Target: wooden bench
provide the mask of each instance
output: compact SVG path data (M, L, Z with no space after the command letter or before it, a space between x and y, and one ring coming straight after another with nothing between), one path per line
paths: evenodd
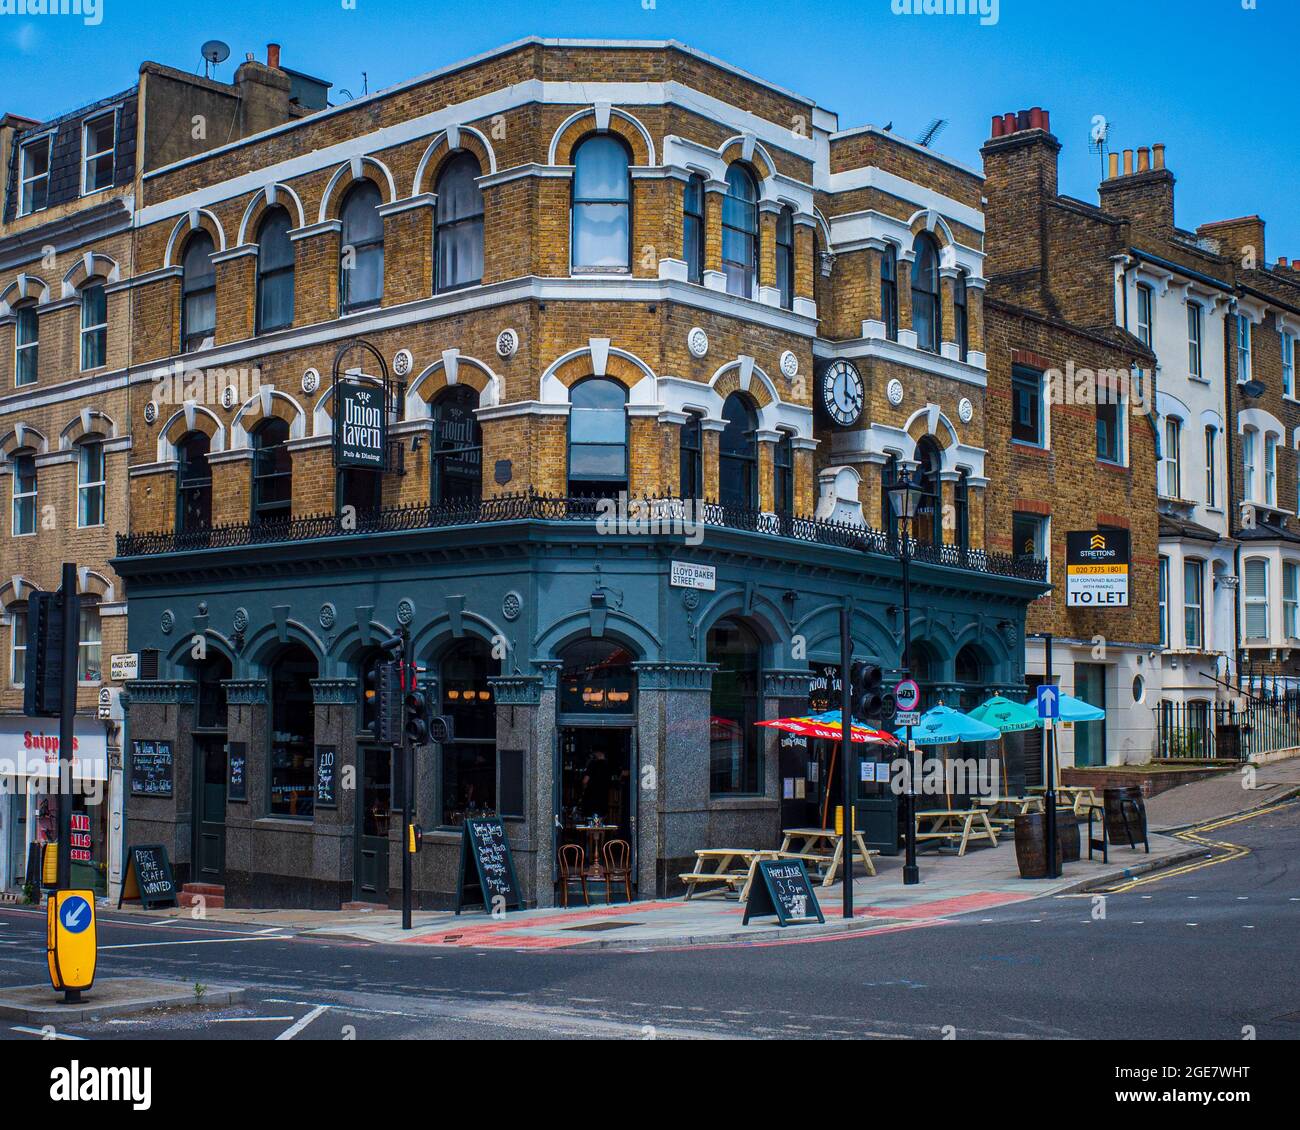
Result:
M843 838L832 829L818 828L792 828L783 830L783 843L779 853L779 858L797 858L814 862L824 868L821 886L826 887L834 883L842 862ZM868 876L875 877L876 871L872 857L881 854L875 849L867 849L861 833L855 830L852 834L854 857L862 863ZM818 846L829 841L833 844L832 850L815 850ZM803 841L796 850L793 845L796 839Z
M686 902L690 900L699 886L704 885L725 888L724 893L738 891L740 902L746 901L757 861L764 858L775 858L780 853L769 850L732 849L696 849L696 868L692 872L679 873L679 879L687 885ZM732 868L732 861L738 859L744 863L744 869ZM715 864L712 870L706 870L706 864L711 862Z
M997 832L984 809L975 808L962 810L952 809L922 811L917 813L918 829L916 835L917 841L939 840L959 843L957 855L963 857L973 834L978 838L987 838L992 846L997 846ZM923 819L931 821L930 829L922 831L920 823Z

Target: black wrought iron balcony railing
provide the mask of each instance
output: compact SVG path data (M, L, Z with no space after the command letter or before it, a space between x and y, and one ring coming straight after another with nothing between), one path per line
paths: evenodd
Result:
M117 555L122 558L303 541L356 535L469 526L526 520L585 523L608 534L691 535L702 527L754 532L805 543L849 548L889 557L898 556L898 540L885 532L868 527L735 507L709 501L659 497L613 499L557 496L528 492L441 505L419 504L377 510L348 519L336 514L320 514L277 521L218 525L195 530L117 535ZM1033 581L1046 580L1045 561L949 545L934 545L913 539L908 543L914 561Z

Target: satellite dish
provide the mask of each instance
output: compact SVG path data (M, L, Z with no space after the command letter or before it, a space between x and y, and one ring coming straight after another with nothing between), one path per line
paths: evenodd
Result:
M225 61L230 55L230 46L222 41L213 39L204 42L201 48L201 55L205 60L205 73L211 68Z

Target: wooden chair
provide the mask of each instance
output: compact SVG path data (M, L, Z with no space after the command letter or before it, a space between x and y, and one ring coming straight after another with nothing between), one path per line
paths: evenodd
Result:
M630 845L627 840L617 839L606 842L603 846L603 854L607 895L607 901L612 904L612 893L616 882L620 881L624 884L626 902L631 902L630 881Z
M585 854L581 846L574 844L565 844L560 847L558 856L559 862L562 904L566 909L569 904L568 897L570 883L576 879L581 883L585 906L590 906L587 884Z

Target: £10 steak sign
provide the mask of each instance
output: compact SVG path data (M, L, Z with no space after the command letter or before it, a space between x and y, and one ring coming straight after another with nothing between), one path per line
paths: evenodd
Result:
M340 466L351 466L379 469L383 468L387 421L382 390L377 386L359 384L352 382L339 382L338 389L337 427L338 431L337 461Z

